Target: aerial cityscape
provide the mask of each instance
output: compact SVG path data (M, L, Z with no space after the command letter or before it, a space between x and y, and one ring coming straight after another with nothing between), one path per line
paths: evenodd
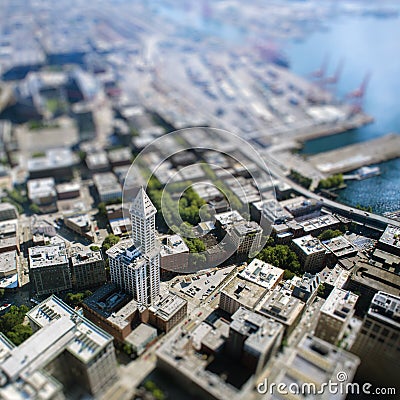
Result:
M398 105L400 86L400 2L393 0L248 0L90 0L1 0L0 13L0 399L9 400L286 400L399 399L400 347L400 123Z

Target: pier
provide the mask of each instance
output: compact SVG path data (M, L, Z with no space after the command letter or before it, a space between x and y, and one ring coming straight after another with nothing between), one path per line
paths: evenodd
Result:
M356 144L340 148L335 150L322 153L309 157L308 161L321 172L328 175L339 173L345 173L366 166L383 162L400 157L400 135L392 133L379 138Z

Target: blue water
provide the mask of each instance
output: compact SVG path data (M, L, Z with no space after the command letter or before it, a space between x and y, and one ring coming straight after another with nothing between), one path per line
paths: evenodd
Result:
M391 132L400 132L400 104L399 100L400 86L400 19L380 19L369 17L344 17L331 22L327 31L314 33L302 42L289 43L286 50L289 56L292 70L300 75L308 77L312 71L319 69L326 57L328 61L328 76L333 74L340 60L344 60L342 75L335 92L339 98L344 98L345 94L359 87L367 73L371 74L363 104L364 110L375 118L375 122L365 127L338 135L305 142L304 153L311 154L336 148L381 136ZM381 164L382 175L363 181L349 182L348 187L339 192L339 200L352 205L372 206L373 210L378 213L400 209L400 159Z

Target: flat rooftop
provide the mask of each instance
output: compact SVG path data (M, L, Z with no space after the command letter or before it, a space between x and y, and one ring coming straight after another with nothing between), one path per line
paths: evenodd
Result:
M50 266L57 265L68 265L68 259L66 250L65 243L56 244L45 246L38 246L29 248L29 263L30 269L32 269Z
M400 249L400 227L397 227L392 225L388 225L385 230L378 242L397 248L399 251Z
M27 165L30 172L49 170L60 168L70 167L76 164L78 160L71 150L67 149L51 149L46 151L46 155L43 157L32 158L28 160Z
M290 353L289 357L281 361L274 367L277 375L274 379L275 382L281 382L290 387L291 382L301 386L304 383L314 383L317 388L330 380L334 382L338 382L337 378L339 373L345 373L347 377L347 382L351 382L360 363L360 361L358 357L325 341L310 335L305 335L296 348ZM287 397L277 395L276 399L283 399ZM302 399L304 396L292 396L296 399Z
M279 334L283 333L283 325L270 318L260 315L241 307L232 316L232 321L229 328L232 329L247 337L245 340L244 346L253 350L253 351L262 353L266 351L268 348L273 346Z
M261 305L258 312L266 316L271 317L276 320L277 320L285 325L289 326L293 324L301 313L305 305L304 303L297 298L292 296L291 295L290 291L285 290L281 289L275 289L271 294Z
M112 337L83 317L68 306L55 296L51 296L28 312L27 317L41 327L39 330L19 346L14 348L7 359L1 364L0 369L11 381L17 380L22 373L29 374L44 367L52 360L58 356L62 351L67 350L74 356L84 363L88 363L95 358L99 351L112 341Z
M133 330L125 339L126 343L127 342L136 348L140 347L145 343L157 336L157 329L153 327L143 323L141 323L138 327Z
M237 276L230 280L228 284L224 286L221 292L225 293L230 297L236 299L242 305L247 308L252 310L258 303L266 293L267 289L263 286L259 285L258 283L246 280L238 276Z
M344 257L351 255L355 255L357 253L358 249L350 242L343 236L338 236L338 237L325 241L322 242L323 246L329 251L333 253L335 256L339 258Z
M104 260L101 251L87 251L79 250L81 251L75 252L71 255L71 259L72 265L84 265L88 263L96 262Z
M246 280L257 284L269 290L273 288L283 277L284 270L276 267L268 263L262 261L258 259L254 259L244 270L239 273L240 277Z
M302 226L305 232L311 232L315 230L326 228L327 228L334 225L339 224L339 220L334 216L329 214L325 214L318 217L303 221L297 223L301 226Z
M186 300L174 294L170 293L168 295L161 299L161 301L156 304L151 306L149 310L159 317L165 321L167 321L183 307L187 304Z
M239 237L243 237L250 234L255 233L260 233L262 232L262 228L256 222L252 221L247 221L243 220L238 222L233 225L232 229L236 232Z
M0 260L0 277L1 277L16 273L17 269L17 255L16 250L15 250L7 252L1 253Z
M120 291L115 284L107 283L95 291L92 295L88 297L84 300L84 304L89 308L105 318L109 317L118 310L119 310L131 300L129 295L125 293Z
M326 250L325 248L318 239L310 235L307 235L302 237L298 238L292 240L295 245L299 248L307 255L312 255L310 254L325 252Z
M189 249L184 241L180 235L174 234L176 235L171 235L164 237L159 238L161 239L165 239L162 244L161 249L160 255L163 256L172 255L170 254L188 253Z
M320 312L329 315L339 320L344 321L352 311L354 308L358 298L358 296L351 292L340 289L335 287L330 294L321 308Z
M217 221L223 226L234 224L241 221L244 221L244 219L240 214L238 211L234 210L235 211L230 211L218 214L215 215L215 220Z
M56 196L55 186L55 182L54 178L50 177L46 178L30 180L27 182L28 194L28 198L32 199L43 196Z
M386 323L395 327L399 330L400 328L400 297L396 296L380 291L374 297L371 303L370 307L368 311L368 315L372 316L377 319L385 321Z

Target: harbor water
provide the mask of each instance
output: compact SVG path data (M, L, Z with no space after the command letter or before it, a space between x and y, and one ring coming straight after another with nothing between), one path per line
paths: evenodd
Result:
M370 74L363 103L364 110L375 119L374 123L359 129L306 142L302 151L305 154L313 154L337 148L384 135L390 132L400 133L400 109L399 104L400 82L400 62L399 49L400 23L399 18L385 18L347 16L332 20L324 31L312 34L303 41L288 43L286 51L289 56L292 70L300 75L310 78L312 71L318 70L326 59L328 67L327 76L333 75L339 63L343 61L342 73L336 88L332 87L339 99L344 99L346 94L358 88L366 75ZM381 164L381 175L365 180L348 182L347 188L337 192L339 196L338 201L351 205L371 206L374 212L381 213L400 209L400 160L397 159Z

